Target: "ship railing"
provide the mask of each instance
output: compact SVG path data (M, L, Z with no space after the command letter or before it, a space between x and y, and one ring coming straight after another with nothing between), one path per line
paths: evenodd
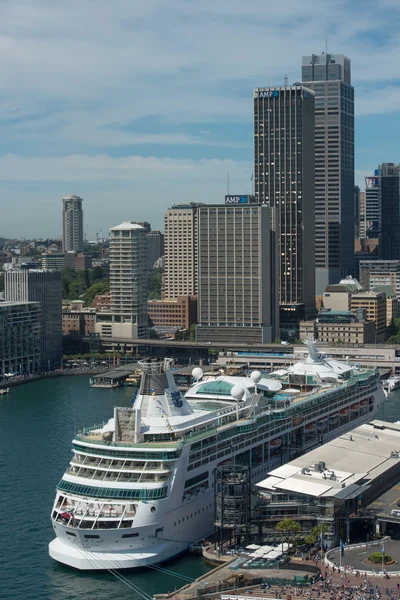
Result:
M101 423L103 424L94 425L90 427L86 427L81 430L78 431L76 435L79 436L85 436L89 433L103 429L106 423L106 422Z
M180 444L180 440L166 441L144 443L126 442L116 442L91 439L89 441L85 435L78 434L73 438L78 441L85 441L91 444L98 444L104 446L108 446L116 448L123 447L140 449L138 448L148 449L152 448L156 449L175 450Z
M180 445L185 445L190 444L194 442L209 436L216 435L218 431L217 427L211 427L201 431L192 433L186 436L180 441Z

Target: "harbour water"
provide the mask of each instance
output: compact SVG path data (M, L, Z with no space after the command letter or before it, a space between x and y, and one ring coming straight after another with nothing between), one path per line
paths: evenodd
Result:
M50 516L56 486L64 471L71 455L71 441L75 432L85 426L101 423L112 416L114 405L129 406L134 390L128 387L115 390L91 389L86 376L42 380L13 387L8 395L0 396L0 598L12 600L139 600L140 596L108 573L81 573L58 564L48 556L47 546L53 535ZM144 569L124 572L124 576L150 595L179 588L186 583L180 579L151 570ZM187 555L169 562L167 566L169 570L195 578L210 569L201 558Z

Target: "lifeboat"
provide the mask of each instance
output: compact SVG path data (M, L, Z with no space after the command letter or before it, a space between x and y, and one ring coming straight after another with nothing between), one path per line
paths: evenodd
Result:
M350 410L353 412L357 412L359 408L359 403L356 403L350 406Z
M306 425L305 424L305 429L307 432L311 432L315 431L316 427L316 423L314 422L315 423L310 423Z
M322 425L326 424L328 420L328 416L324 417L318 420L318 425Z
M340 415L341 417L346 416L349 412L349 408L344 408L340 410Z
M330 415L329 416L329 421L332 422L337 421L338 417L339 417L339 413L337 412L335 413L334 413Z
M270 446L273 448L279 448L282 444L282 438L277 438L275 439L270 441Z
M364 408L368 406L368 400L364 399L366 400L361 400L360 403L359 402L361 408Z

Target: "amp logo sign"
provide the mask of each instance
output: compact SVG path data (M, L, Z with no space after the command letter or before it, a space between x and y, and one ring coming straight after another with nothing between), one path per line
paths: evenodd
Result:
M268 90L269 91L259 91L258 95L260 99L261 98L265 98L278 97L279 95L279 91L275 90L276 91L272 91Z

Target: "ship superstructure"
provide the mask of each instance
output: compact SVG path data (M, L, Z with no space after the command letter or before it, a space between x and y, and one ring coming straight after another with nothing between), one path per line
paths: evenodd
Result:
M73 457L58 486L51 517L56 537L50 544L49 553L56 560L79 569L131 568L162 562L185 551L192 544L214 530L214 471L218 465L233 458L251 465L252 482L257 483L272 469L315 446L371 420L385 396L376 370L363 371L347 364L330 360L319 353L314 343L310 342L308 359L264 377L254 371L250 377L222 376L210 381L202 381L202 369L194 369L194 375L198 380L184 397L176 386L170 368L171 359L146 359L139 363L143 372L140 389L131 408L114 408L114 416L104 425L84 430L73 439Z

